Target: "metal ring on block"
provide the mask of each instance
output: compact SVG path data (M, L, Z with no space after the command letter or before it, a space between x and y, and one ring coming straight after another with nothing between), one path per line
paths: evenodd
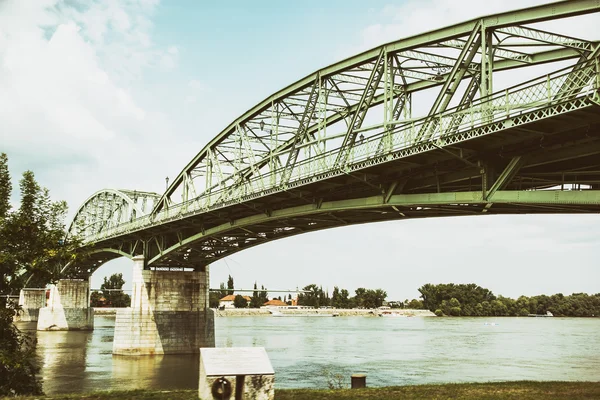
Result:
M227 400L230 398L232 390L231 383L224 377L222 377L217 379L213 382L212 387L211 393L212 393L214 399L219 400Z

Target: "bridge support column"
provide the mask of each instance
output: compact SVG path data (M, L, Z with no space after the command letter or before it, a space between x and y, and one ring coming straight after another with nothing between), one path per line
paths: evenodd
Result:
M144 257L134 257L132 306L128 309L117 310L112 354L121 355L186 354L199 353L199 347L214 347L214 314L208 304L209 274L208 267L203 271L184 272L180 271L156 271L144 270Z
M93 330L94 323L93 310L89 305L90 290L89 289L89 280L75 279L69 279L65 280L60 280L56 285L51 288L50 295L47 306L39 310L37 330Z
M37 322L40 309L46 306L46 289L23 289L20 291L19 302L21 309L16 317L16 321L29 322Z

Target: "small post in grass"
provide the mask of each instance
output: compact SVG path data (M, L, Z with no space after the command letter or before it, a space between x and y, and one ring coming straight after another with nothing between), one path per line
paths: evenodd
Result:
M355 374L351 375L351 388L354 389L362 388L366 388L366 375L364 374Z

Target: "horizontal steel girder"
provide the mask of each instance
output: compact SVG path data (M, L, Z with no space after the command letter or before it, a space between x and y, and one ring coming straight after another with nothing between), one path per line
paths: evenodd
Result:
M308 205L273 211L270 216L263 214L256 215L229 222L185 238L175 245L164 250L160 255L148 262L152 264L172 252L187 247L200 240L241 228L247 228L251 230L252 226L263 224L270 221L285 220L290 217L311 216L316 216L333 212L355 210L371 210L416 207L424 208L442 205L457 205L461 206L497 204L526 205L585 205L600 206L600 190L585 190L581 191L497 191L490 197L486 199L480 191L470 192L392 195L387 203L384 196L374 196L365 198L334 201Z

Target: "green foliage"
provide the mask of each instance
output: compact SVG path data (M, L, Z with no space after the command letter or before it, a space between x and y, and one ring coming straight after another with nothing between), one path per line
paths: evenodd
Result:
M332 307L345 309L352 308L348 290L344 289L340 289L336 286L335 286L330 300L330 304Z
M104 281L101 287L102 294L105 299L104 305L112 307L129 307L131 303L131 299L129 295L125 293L121 290L125 282L123 278L121 273L116 273L111 275L108 279L104 276Z
M425 309L423 302L417 299L413 299L409 301L407 299L404 307L408 309Z
M326 295L321 287L315 284L311 284L306 286L302 289L305 292L298 295L298 305L311 306L317 308L329 305L329 299Z
M226 290L226 288L225 283L221 282L220 285L219 299L220 298L222 298L228 295L228 290Z
M42 394L42 390L41 381L35 376L39 371L35 355L35 339L19 331L12 322L13 317L16 311L11 305L0 308L0 396L9 396L31 394L37 395Z
M220 292L211 292L213 291L209 292L209 307L212 308L218 308L219 306L219 301L221 297L220 296Z
M436 309L434 313L435 313L436 316L440 317L444 315L441 309Z
M245 308L248 306L248 302L247 301L243 296L238 294L239 295L236 295L234 299L234 303L233 303L235 308Z
M90 295L90 306L93 307L101 307L105 305L105 300L103 300L103 298L102 294L98 291L92 291Z
M373 289L360 288L356 289L354 298L349 297L349 292L345 289L340 289L335 285L331 298L323 291L322 287L315 284L311 284L302 288L303 292L298 295L298 305L311 306L317 308L327 306L331 306L337 308L353 308L357 307L366 308L376 308L381 306L388 294L382 289L371 290Z
M600 398L600 382L591 382L514 381L508 382L429 384L377 387L369 387L365 389L277 389L277 400L372 400L376 399L395 400L418 400L441 399L472 400L488 399L493 400L561 400L565 399L574 400L587 400ZM118 391L103 391L80 394L65 394L52 396L56 400L119 400L123 399L134 400L155 400L168 398L170 400L189 400L198 396L197 390L187 389L185 390L140 390ZM345 374L345 386L349 384L349 376ZM39 397L27 397L22 400L33 400ZM329 374L320 373L327 378Z
M356 295L355 298L356 303L359 308L376 308L382 306L383 302L387 296L387 292L381 289L374 289L376 290L362 288L358 288L355 292Z
M252 308L260 308L264 303L268 301L268 294L267 289L263 286L261 286L261 291L258 291L257 285L256 281L254 284L254 288L253 295L251 299L250 306Z
M12 187L10 176L8 168L8 159L6 153L1 153L0 156L0 220L6 217L10 209L10 198Z
M61 278L73 278L82 276L75 266L64 273L65 265L78 260L82 257L75 255L80 243L77 238L66 239L64 220L68 208L64 201L53 202L47 189L40 187L32 171L25 171L19 184L21 201L18 209L12 210L10 202L12 187L6 154L0 154L0 239L0 327L0 394L10 394L41 393L41 387L35 375L37 371L34 354L35 341L20 333L11 321L17 309L6 302L6 294L16 294L24 287L42 287Z
M556 316L587 317L600 315L600 294L589 295L582 293L576 293L566 297L561 293L550 296L544 295L529 297L521 296L516 300L501 296L495 297L491 291L473 284L441 284L437 285L427 284L419 289L423 302L429 310L434 311L440 310L446 315L479 316L525 316L529 314L545 314L549 311Z
M228 295L233 295L234 293L234 281L232 276L230 275L229 274L227 284L227 288L229 289L227 292Z

